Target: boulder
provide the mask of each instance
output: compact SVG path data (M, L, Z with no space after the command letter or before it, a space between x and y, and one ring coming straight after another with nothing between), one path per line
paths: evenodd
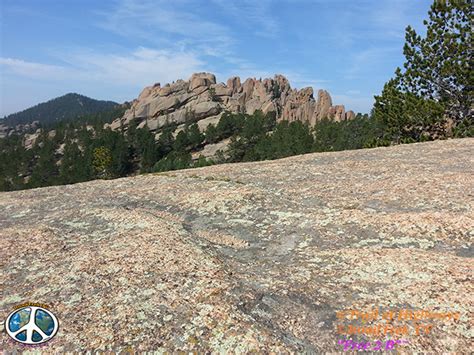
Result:
M313 96L313 89L309 87L298 90L287 90L285 93L285 103L283 106L281 115L279 119L280 120L296 121L309 122L312 120L313 114L315 108L315 104Z
M257 98L253 98L251 99L246 101L245 104L245 113L252 115L256 110L261 110L262 108L262 102Z
M32 134L25 134L24 139L24 145L25 149L31 149L34 145L40 134L40 132L36 132Z
M345 117L346 120L351 120L355 118L356 116L354 112L355 111L350 110L346 112Z
M242 112L245 108L245 102L246 97L245 93L241 92L242 93L234 94L228 101L226 107L226 109L230 111L231 112Z
M195 152L192 153L192 159L195 160L199 159L200 155L206 158L215 158L217 155L217 151L221 151L225 154L231 141L231 139L229 138L213 144L209 144L205 145L203 149L199 151Z
M249 78L244 83L242 88L246 98L249 99L252 97L253 92L255 84L255 79Z
M160 84L158 83L152 86L145 87L141 93L140 94L138 98L139 101L145 100L147 98L154 92L160 89Z
M212 124L217 125L219 121L222 116L222 113L219 114L214 116L212 116L208 117L197 122L199 129L203 132L207 129L208 125Z
M232 96L232 89L222 83L220 84L216 84L211 86L215 91L216 96L221 96L219 97L226 96Z
M192 106L191 113L192 111L192 116L191 120L195 121L198 120L211 116L216 115L221 111L219 103L214 102L210 101L211 102L201 102L194 106Z
M122 119L120 117L119 119L115 119L111 124L105 124L104 127L106 128L110 128L112 130L117 130L121 127L122 123Z
M333 121L339 122L345 120L345 109L343 105L335 105L337 106L333 106L329 109L328 116L329 118L335 120Z
M241 88L241 82L239 77L232 77L227 80L227 86L230 90L231 88L232 95L237 93L240 92Z
M214 74L208 73L196 73L191 76L189 87L189 90L194 91L199 88L205 87L207 88L211 85L216 83L216 79Z
M270 101L262 105L261 109L264 114L265 114L269 112L275 112L276 110L275 103L272 101Z
M315 116L315 121L316 121L320 120L329 116L329 111L332 105L332 100L330 95L327 91L323 90L319 90L318 93L318 97L314 114Z

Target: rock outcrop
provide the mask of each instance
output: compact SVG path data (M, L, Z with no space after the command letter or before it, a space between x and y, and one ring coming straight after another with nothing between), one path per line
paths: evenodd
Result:
M341 310L386 311L403 309L417 311L454 312L460 314L459 319L394 320L393 327L407 326L407 334L356 335L375 344L376 340L403 339L404 343L395 345L393 353L468 354L472 348L473 240L474 224L472 198L467 191L473 191L473 159L474 139L466 138L365 150L312 154L273 161L220 165L204 168L11 192L0 192L0 278L1 282L0 319L4 320L15 306L27 302L46 303L59 320L60 328L56 337L39 349L48 353L120 352L193 353L344 353L344 346L337 341L352 336L339 333L349 324L359 327L378 326L383 330L387 320L354 320L339 317ZM3 353L12 354L24 349L1 330L0 342ZM416 335L418 325L431 327L429 332Z
M351 120L355 118L356 116L354 112L355 111L350 110L346 112L345 116L345 120Z
M330 108L329 111L328 117L329 117L336 121L337 122L341 122L339 121L345 120L345 109L343 105L337 105Z
M353 119L356 115L351 111L345 112L344 106L340 105L333 106L331 97L326 90L318 90L316 101L313 97L313 88L292 89L287 79L281 75L277 75L272 79L263 79L248 78L242 83L240 77L233 77L228 79L226 84L216 82L216 76L210 73L194 73L188 81L179 80L171 84L167 84L163 87L159 84L145 88L122 118L116 120L110 126L115 129L135 118L141 121L140 127L147 127L151 130L155 131L172 122L179 124L199 121L211 117L215 117L224 111L239 112L251 114L258 110L269 112L275 112L278 120L298 121L307 122L312 125L326 117L339 121Z
M33 133L40 126L39 121L34 121L30 123L22 124L18 124L14 126L10 126L6 124L5 125L5 120L0 120L0 139L3 138L16 134L18 135L20 134L24 134Z

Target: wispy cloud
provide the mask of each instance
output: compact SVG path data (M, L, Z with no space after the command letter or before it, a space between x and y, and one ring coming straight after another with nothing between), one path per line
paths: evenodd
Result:
M404 39L404 29L410 24L414 25L417 22L412 13L413 0L387 0L378 2L369 12L370 16L370 19L373 23L379 34L385 36L385 38L390 37L397 39Z
M370 43L376 41L390 41L398 43L404 38L404 30L409 24L417 28L421 26L420 13L414 13L414 2L411 0L389 0L369 1L363 0L350 2L348 1L338 1L334 0L334 5L331 9L331 13L325 14L325 18L331 15L331 21L327 22L328 27L325 35L344 46L350 46L356 44L360 44L362 40ZM433 0L418 0L419 3L424 3L429 4ZM321 4L323 11L325 7Z
M196 5L191 3L181 1L145 0L120 0L114 8L110 11L98 13L101 20L97 25L105 29L126 37L148 41L149 43L186 50L192 49L197 50L204 54L217 56L227 52L233 40L227 27L199 16L194 10L197 10Z
M271 0L212 0L212 2L219 6L225 13L237 19L242 25L252 29L252 31L255 35L272 38L279 32L279 24L277 18L272 13L271 8L273 4Z
M0 66L5 73L12 73L32 79L81 81L85 80L90 82L105 81L112 84L138 86L142 87L153 83L153 80L161 80L165 82L170 82L184 76L185 80L194 72L201 70L203 62L192 53L163 51L140 47L132 52L123 54L107 54L86 50L78 50L61 58L67 65L62 66L31 62L13 58L0 58Z
M77 50L64 59L68 60L72 64L86 69L97 80L107 80L113 83L135 85L133 86L150 84L150 81L157 80L164 82L170 82L179 78L186 78L194 72L202 69L203 62L192 52L186 52L163 50L158 50L141 47L131 53L121 54L97 53L85 50Z
M181 78L186 79L195 71L211 71L224 80L231 76L266 78L278 73L284 74L295 88L311 86L315 89L322 88L345 95L357 105L362 105L363 95L371 100L371 93L381 90L382 85L402 62L403 30L409 23L418 29L432 0L330 0L114 0L103 2L71 2L68 6L58 7L52 2L7 2L0 12L0 22L5 22L4 47L0 59L0 87L4 103L14 102L18 96L32 97L33 88L43 95L53 96L64 90L83 90L83 93L117 100L133 98L145 86L157 81L164 83ZM15 25L21 21L25 31L15 31Z
M354 79L359 79L368 75L372 72L373 73L378 67L382 66L384 61L389 55L398 53L400 49L396 47L388 47L384 48L376 47L372 47L350 54L347 60L349 64L347 68L342 71L345 79L351 80Z
M61 66L26 61L22 59L0 57L0 67L2 73L12 73L32 79L42 79L63 80L67 78L71 73L71 69Z
M281 73L286 76L290 82L292 87L300 89L304 87L311 87L315 90L323 87L327 85L331 80L324 79L312 78L309 74L305 73L298 72L294 70L288 70Z

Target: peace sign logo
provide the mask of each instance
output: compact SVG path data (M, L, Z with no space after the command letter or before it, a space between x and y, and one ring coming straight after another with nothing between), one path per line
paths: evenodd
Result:
M5 328L9 336L16 341L24 344L35 345L47 342L55 336L58 330L58 321L54 314L45 308L36 306L27 306L16 310L11 313L6 320L5 324Z

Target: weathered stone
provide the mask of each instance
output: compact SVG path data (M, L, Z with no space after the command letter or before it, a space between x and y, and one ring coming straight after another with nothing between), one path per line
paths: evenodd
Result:
M231 90L233 89L228 87L223 84L217 84L211 86L215 91L216 96L232 96L233 91Z
M472 345L472 243L474 224L472 200L474 138L465 138L364 150L311 154L272 161L222 165L110 180L99 180L69 185L0 193L1 318L5 319L15 306L26 301L46 303L61 323L58 335L40 350L52 353L96 351L178 353L341 353L345 350L338 340L352 336L340 334L340 325L367 326L388 324L380 317L385 311L420 310L459 313L459 319L395 320L393 326L407 325L407 334L400 335L405 343L395 345L395 353L468 353ZM380 310L379 320L369 322L339 317L346 310L369 312ZM17 353L20 348L3 330L0 335L3 353ZM397 339L399 335L391 334L376 336L357 336L371 341ZM415 325L431 325L430 332L417 335Z
M24 137L24 145L25 149L31 149L34 145L40 134L40 132L36 132L32 134L25 134Z
M345 110L343 105L337 105L330 108L328 114L328 118L332 119L337 122L339 122L345 120Z
M198 120L211 116L216 115L221 111L219 103L213 102L201 102L194 106L192 110L193 120Z
M256 80L250 78L246 80L245 81L242 86L242 91L245 95L245 96L249 101L252 96Z
M241 82L239 77L232 77L227 80L227 85L231 90L233 95L239 92L240 92L241 86Z
M292 89L287 79L281 75L277 75L272 79L262 79L248 78L242 85L239 77L228 78L227 85L222 83L216 84L216 79L214 75L209 73L197 73L192 75L189 81L180 80L162 87L158 84L144 89L137 100L132 103L132 107L125 113L121 120L115 120L109 127L117 130L121 124L127 125L134 117L142 121L147 117L150 124L141 123L141 127L148 127L155 130L162 127L163 115L168 114L169 121L180 124L186 120L182 110L198 113L193 119L198 120L217 114L223 110L252 114L257 110L261 110L265 113L275 112L278 121L282 120L307 122L312 125L324 117L328 117L338 121L353 118L353 112L349 111L346 116L344 107L340 105L333 107L329 93L319 89L317 102L313 96L313 89L309 87L300 90ZM215 97L211 97L209 88L214 88ZM219 101L220 108L216 105L213 101Z
M202 156L209 159L215 159L218 151L222 151L224 155L227 150L231 139L229 138L230 139L225 139L217 143L213 144L207 144L202 150L192 153L192 159L195 160L200 159L198 158Z
M160 89L160 84L158 83L152 86L145 87L138 97L138 101L144 100L150 96L155 91Z
M220 113L220 114L202 119L197 122L199 129L203 132L207 129L208 125L212 124L216 126L222 116L222 113Z
M123 124L123 123L121 118L115 120L110 124L106 124L105 123L104 128L108 128L108 127L112 130L116 130L120 129L120 128Z
M192 91L198 88L203 87L208 87L212 85L212 84L216 84L216 79L214 74L208 73L196 73L191 76L189 88Z
M290 90L286 91L286 95L285 104L283 108L282 114L280 119L291 121L297 121L307 122L311 123L312 116L315 109L315 102L313 96L313 89L309 87L308 88L304 88L298 91L296 90Z
M351 120L355 118L356 116L354 112L355 111L350 110L346 112L345 117L346 120Z
M316 120L314 121L320 120L324 118L328 118L329 114L329 111L332 105L332 101L331 97L327 91L323 90L319 90L318 93L318 98L316 103L316 107L314 115Z

